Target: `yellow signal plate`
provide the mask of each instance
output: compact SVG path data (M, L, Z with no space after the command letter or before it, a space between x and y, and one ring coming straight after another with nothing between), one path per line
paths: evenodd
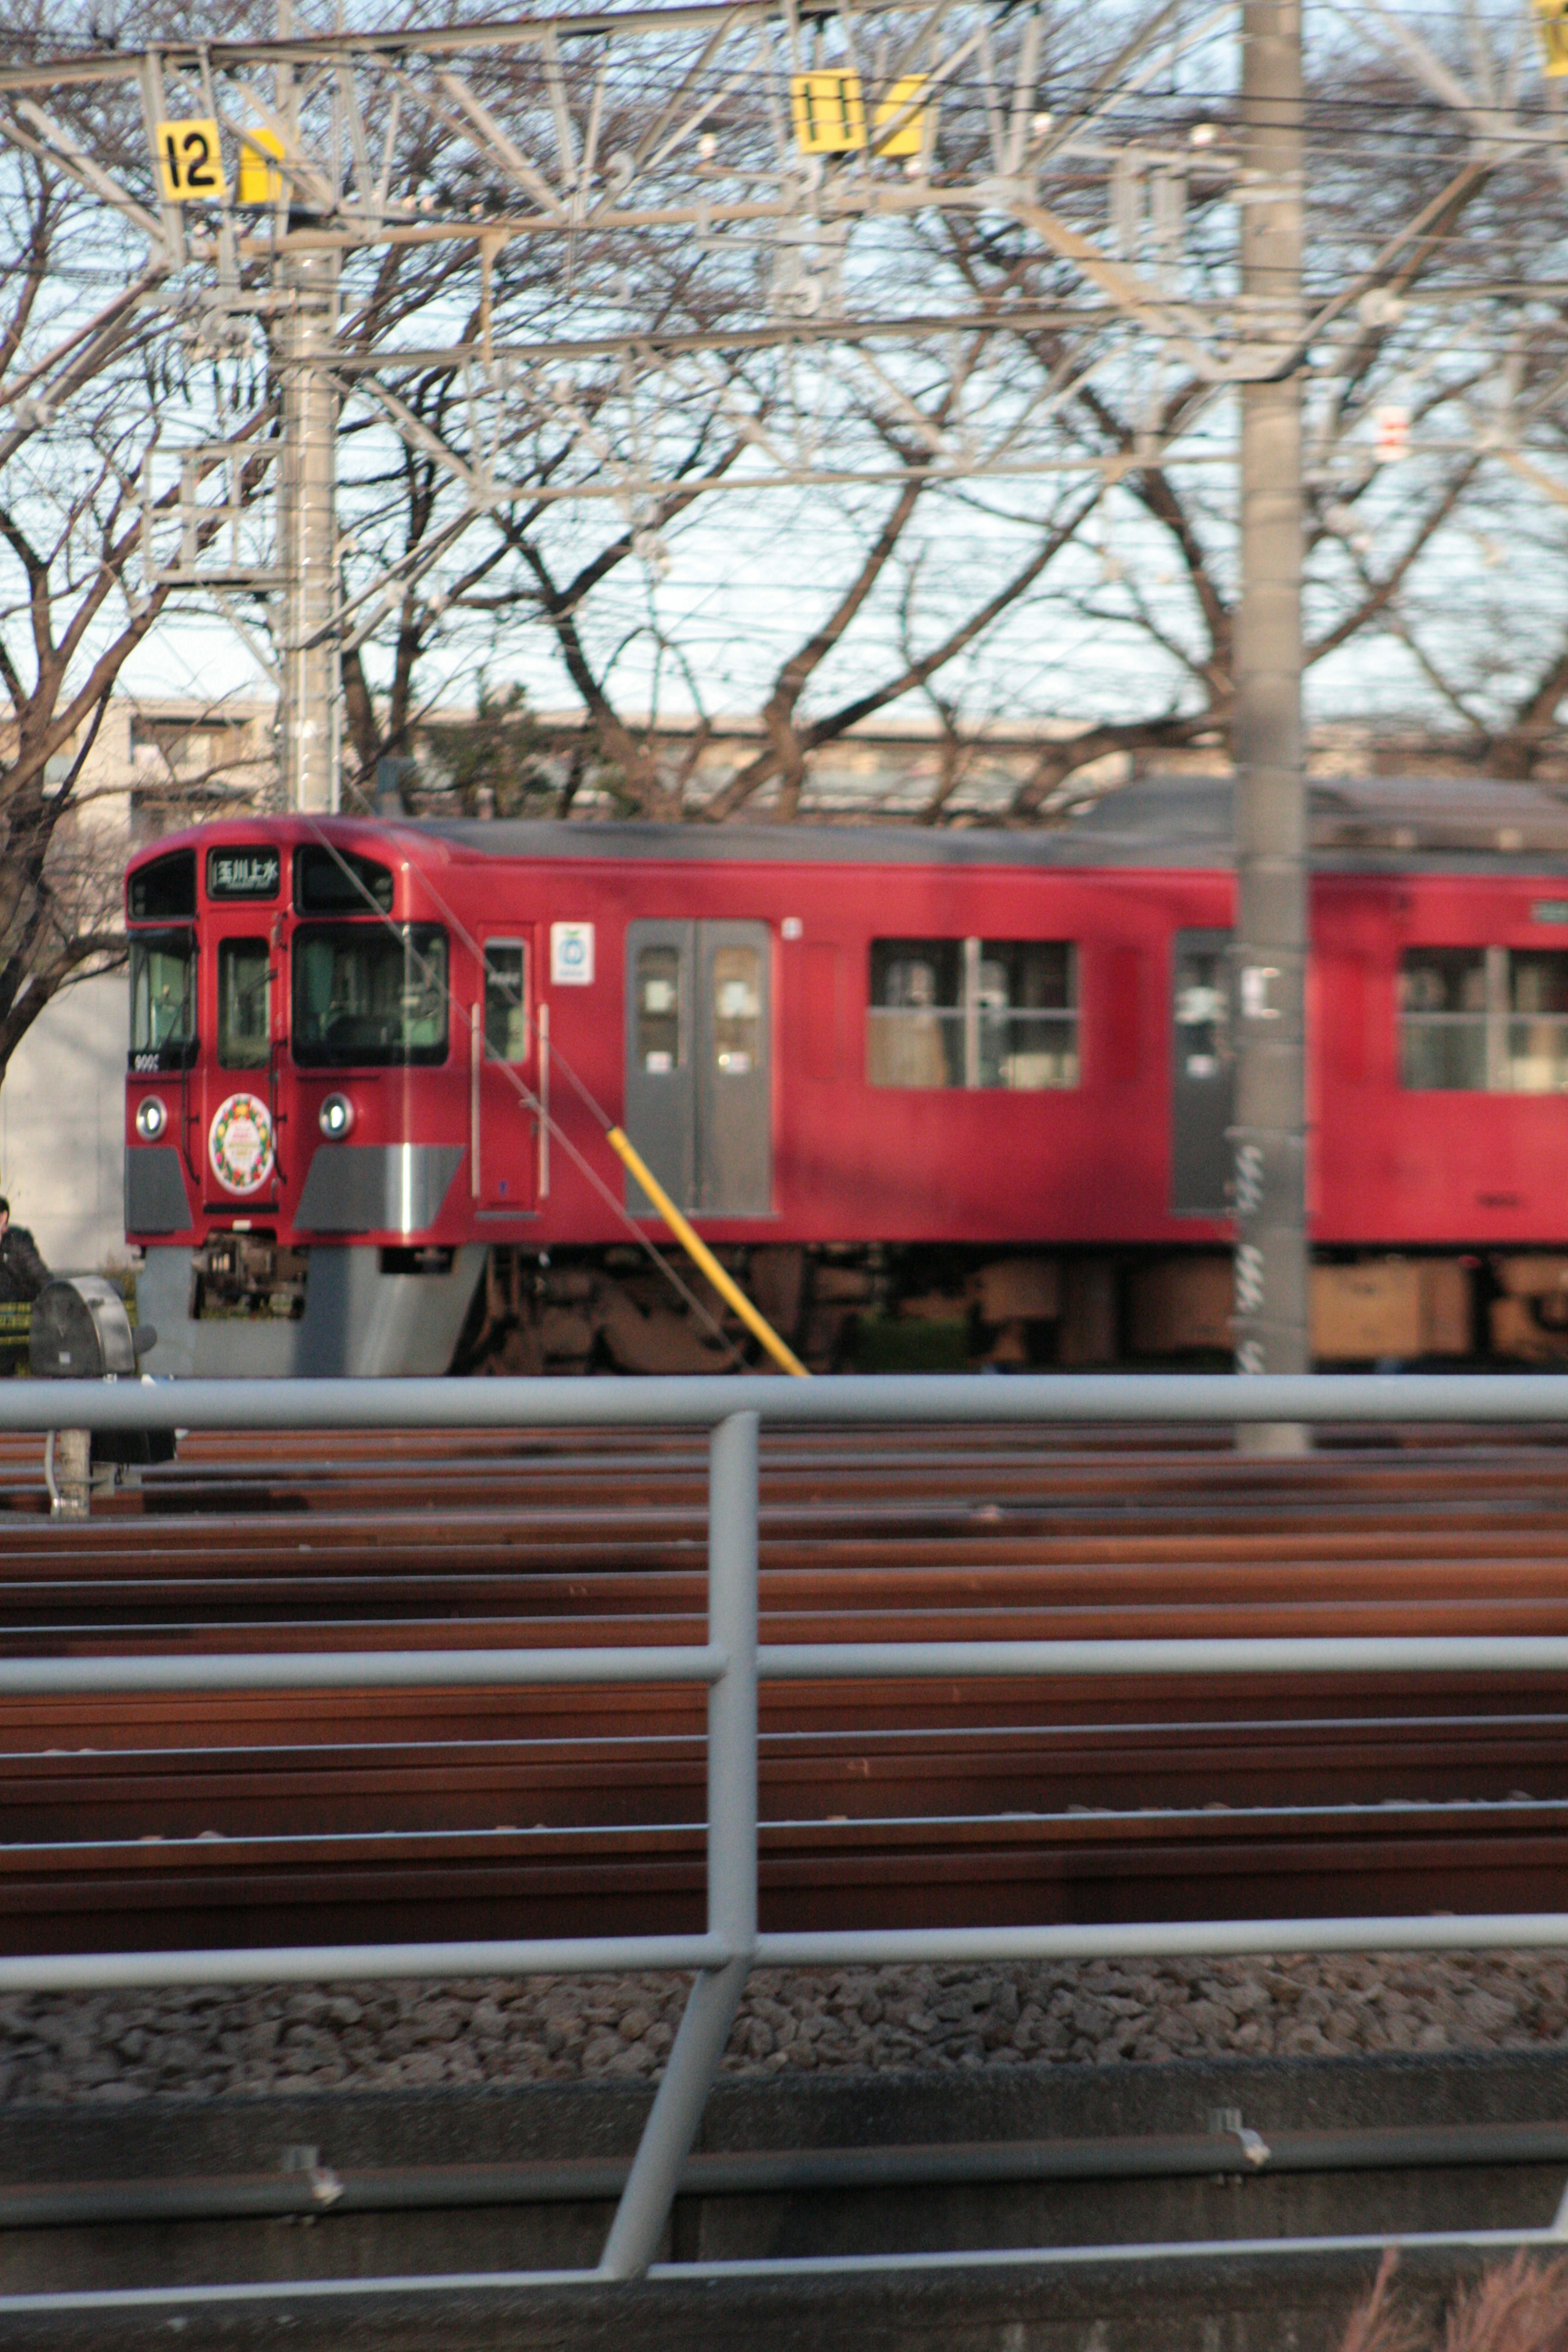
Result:
M866 112L860 78L854 70L833 69L805 72L790 77L792 116L796 144L804 154L858 152L867 146Z
M160 122L156 138L158 163L164 199L178 203L220 203L226 201L227 191L224 174L217 122L213 119L191 118Z
M283 174L275 165L284 153L282 139L277 133L262 129L252 129L242 132L237 179L237 204L242 206L268 206L280 202L283 191Z
M888 97L877 106L874 117L874 131L898 121L898 127L886 139L872 138L873 150L879 156L902 158L920 155L924 145L928 109L922 106L913 112L905 112L925 89L928 77L920 74L901 78L893 84Z
M1563 0L1533 0L1544 52L1543 71L1548 79L1568 75L1568 8Z

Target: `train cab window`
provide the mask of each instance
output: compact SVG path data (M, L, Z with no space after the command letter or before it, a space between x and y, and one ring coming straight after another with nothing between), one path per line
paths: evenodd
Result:
M997 1088L1028 1091L1076 1087L1079 1081L1076 950L1068 941L965 940L887 940L872 941L867 1078L875 1087Z
M270 948L266 937L224 939L219 944L217 965L218 1014L217 1032L219 1066L230 1069L265 1068L269 1061L271 1042L270 999Z
M684 1055L681 1029L681 985L679 949L673 944L647 943L637 948L635 976L635 1026L637 1067L645 1073L667 1076L682 1066Z
M195 918L196 911L196 866L195 850L175 851L151 862L130 876L127 890L128 915L132 921L168 921Z
M1568 1091L1568 951L1481 948L1420 948L1405 951L1399 976L1402 1084L1406 1089L1542 1093Z
M530 1053L526 994L526 951L522 941L488 940L483 948L485 1043L489 1058L513 1064L526 1061Z
M132 1010L129 1066L133 1070L145 1071L186 1067L194 1060L197 1045L195 992L196 943L194 929L132 934L130 946Z
M296 1064L314 1067L376 1066L438 1064L447 1058L448 1041L447 940L444 930L428 923L396 926L370 923L302 926L293 942L291 1050Z
M294 866L294 902L300 914L387 915L393 908L394 877L388 866L359 855L323 845L307 845L296 851Z

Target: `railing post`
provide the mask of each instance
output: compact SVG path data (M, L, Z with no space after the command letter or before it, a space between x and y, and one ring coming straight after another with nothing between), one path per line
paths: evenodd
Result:
M655 2256L750 1970L757 1927L757 1679L758 1414L750 1411L727 1416L710 1433L709 1492L709 1639L724 1654L724 1671L710 1687L708 1706L708 1932L729 1958L697 1978L598 2266L600 2276L627 2280L644 2274Z

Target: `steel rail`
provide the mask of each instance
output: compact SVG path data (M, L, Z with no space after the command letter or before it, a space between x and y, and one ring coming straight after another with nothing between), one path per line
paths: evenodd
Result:
M70 1427L112 1430L580 1429L631 1426L710 1429L734 1413L754 1412L771 1425L968 1423L1071 1424L1303 1423L1322 1425L1355 1423L1568 1423L1568 1374L1320 1374L1247 1377L1231 1374L1020 1374L991 1379L963 1374L834 1374L802 1382L754 1374L584 1381L572 1379L489 1378L15 1381L0 1384L0 1432L37 1432Z

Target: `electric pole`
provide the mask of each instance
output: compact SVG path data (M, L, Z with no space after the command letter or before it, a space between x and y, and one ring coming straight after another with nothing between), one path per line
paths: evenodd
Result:
M1244 0L1240 278L1243 312L1263 371L1269 347L1279 349L1279 378L1244 382L1241 393L1241 590L1237 642L1235 748L1237 922L1236 940L1235 1328L1237 1370L1245 1374L1304 1372L1310 1367L1305 1171L1305 976L1307 940L1306 794L1301 720L1301 388L1300 368L1288 361L1300 336L1304 175L1300 0ZM1306 1433L1294 1425L1262 1425L1238 1433L1244 1451L1302 1451Z
M334 647L330 632L336 596L335 463L338 398L329 371L336 322L338 256L329 251L294 255L279 271L282 305L276 335L281 390L279 533L282 572L280 736L286 807L321 814L334 812L339 804L339 740Z
M338 323L340 257L336 247L289 254L274 271L279 296L275 347L280 386L278 532L282 575L279 731L285 807L327 814L339 808L340 759L336 656L331 632L337 586L336 452L339 399L330 370ZM276 90L279 115L295 142L300 135L298 91L292 66L278 67ZM293 0L277 0L277 31L280 41L293 36ZM294 187L284 180L282 220L289 226L301 219Z

